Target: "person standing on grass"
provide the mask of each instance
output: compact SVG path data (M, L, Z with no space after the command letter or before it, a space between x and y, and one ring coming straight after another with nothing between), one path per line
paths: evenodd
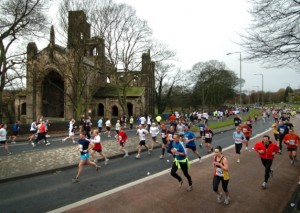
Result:
M78 171L76 177L72 179L73 184L74 183L78 183L79 182L79 178L82 173L84 165L89 165L93 166L96 170L98 172L100 168L100 166L97 166L97 164L91 161L90 160L89 150L93 148L92 142L91 144L90 141L86 139L86 132L84 131L83 130L80 134L80 138L78 142L78 149L80 153L80 160L78 166Z

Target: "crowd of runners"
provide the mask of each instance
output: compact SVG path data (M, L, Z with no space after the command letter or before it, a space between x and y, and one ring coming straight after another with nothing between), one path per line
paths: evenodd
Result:
M187 116L174 113L168 117L168 122L162 123L161 115L151 119L151 115L145 116L140 116L137 121L130 117L128 121L126 118L119 118L114 126L114 131L112 131L112 122L108 119L104 122L102 117L97 122L97 128L92 128L92 124L91 117L83 118L77 126L75 119L70 120L68 126L68 136L62 139L62 143L69 139L75 144L77 144L80 155L80 161L78 167L78 173L72 180L74 183L79 182L79 178L83 170L83 166L87 164L93 166L97 172L101 168L98 165L97 154L104 160L105 166L109 160L103 152L103 146L101 142L101 137L114 137L119 144L119 151L123 153L123 157L127 158L129 154L126 148L126 142L128 138L125 128L127 128L126 124L129 120L129 129L133 129L136 122L136 134L138 138L136 159L142 158L142 147L147 149L148 155L152 152L155 144L160 144L161 148L161 153L159 157L161 160L167 155L173 156L174 161L171 170L171 174L179 183L179 187L182 187L183 180L176 170L181 169L189 184L186 190L188 191L192 190L192 179L188 172L190 165L188 158L188 152L192 152L201 162L201 157L195 142L197 137L200 137L199 148L205 149L207 154L214 153L214 161L213 189L217 195L217 201L229 204L229 195L228 191L229 175L229 163L226 157L222 153L222 147L212 145L214 135L213 131L209 128L207 113L202 116L192 113ZM240 156L243 145L245 150L251 152L253 148L258 154L265 169L264 180L261 186L265 189L270 176L274 175L271 167L275 154L283 154L283 146L286 145L288 156L292 166L297 162L297 148L300 141L299 137L294 131L291 119L294 114L282 109L265 109L258 115L242 120L239 114L235 115L233 121L235 128L233 132L233 142L235 146L236 159L236 163L241 163ZM272 126L274 138L265 135L251 148L247 146L252 134L253 123L258 121L259 116L263 122L274 119ZM39 141L44 141L45 145L50 145L47 139L48 122L41 117L38 121L32 122L30 129L31 134L28 139L34 148ZM7 139L7 126L4 124L0 126L0 142L6 150L7 154L11 154L8 148ZM76 128L80 133L79 140L75 140L75 134ZM221 182L225 197L217 188ZM196 133L190 129L195 126L199 129L199 133ZM148 141L148 135L152 138ZM197 119L190 119L191 116ZM218 120L221 118L213 118Z

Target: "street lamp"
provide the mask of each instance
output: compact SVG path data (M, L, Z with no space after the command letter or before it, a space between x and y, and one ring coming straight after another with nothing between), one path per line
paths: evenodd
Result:
M263 92L264 94L263 85L263 74L253 74L256 75L260 75L262 78L262 107L264 103L264 101Z
M252 86L256 88L257 88L258 100L257 98L258 101L257 102L259 106L259 86Z
M230 52L232 53L228 53L225 55L229 55L237 53L241 54L240 55L240 73L239 82L240 80L239 84L240 88L239 87L239 91L240 89L239 94L240 92L239 97L239 103L241 107L242 103L242 83L241 85L242 77L242 53L240 52Z

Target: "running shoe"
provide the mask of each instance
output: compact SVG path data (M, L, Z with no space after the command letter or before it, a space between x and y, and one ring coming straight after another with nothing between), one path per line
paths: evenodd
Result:
M7 155L12 155L12 153L10 152L8 152Z
M237 159L237 163L240 163L240 159Z
M67 140L63 139L62 138L62 142L65 142Z
M140 154L137 154L136 157L138 160L140 158Z
M269 172L270 177L273 177L273 170L270 170L270 174Z
M129 157L128 156L128 151L125 151L124 159L125 158Z
M32 142L31 144L34 148L36 146L35 143Z
M229 197L225 197L224 202L224 204L228 205L230 201L230 198Z
M221 193L217 195L217 202L220 203L223 201L223 197L222 193Z
M264 182L263 182L261 186L262 186L263 189L266 189L266 184L268 183Z
M191 191L193 189L192 186L193 185L189 185L186 190L187 191Z
M162 155L161 154L160 159L163 159L165 157Z
M105 163L103 164L107 165L109 160L107 157L105 160Z
M47 146L51 144L52 143L48 142L45 144Z
M72 182L74 183L78 183L79 181L79 179L77 178L72 178Z
M182 179L180 182L179 180L179 189L182 187L183 183Z

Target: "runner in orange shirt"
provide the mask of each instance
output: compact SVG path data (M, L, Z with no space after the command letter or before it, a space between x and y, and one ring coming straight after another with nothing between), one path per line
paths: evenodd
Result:
M289 157L291 160L291 165L294 165L297 158L297 148L299 143L300 145L300 139L298 135L293 133L295 132L294 131L291 127L289 130L289 133L284 136L283 141L287 146L287 149Z

